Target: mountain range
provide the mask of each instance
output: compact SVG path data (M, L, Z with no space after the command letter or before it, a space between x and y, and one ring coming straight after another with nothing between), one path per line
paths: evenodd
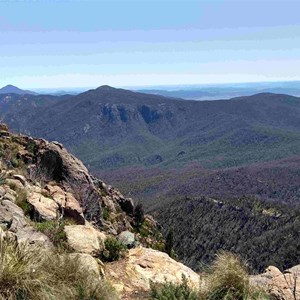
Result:
M140 166L179 167L194 160L206 168L219 168L239 166L257 162L284 158L298 154L300 149L299 98L281 94L259 94L251 96L234 98L230 100L206 101L188 101L112 88L107 85L75 96L32 96L16 95L12 96L2 95L0 99L0 116L13 130L52 140L57 140L62 143L78 156L94 171L124 167Z
M114 184L128 196L133 196L158 218L166 234L175 227L175 249L184 262L195 269L199 261L209 263L220 248L240 254L245 260L252 259L252 270L262 271L265 266L273 262L283 268L290 267L296 260L300 247L294 234L299 228L297 213L299 195L300 111L300 98L283 94L263 93L224 100L206 101L190 101L102 86L80 94L59 96L4 94L0 95L0 116L14 131L62 143L73 153L80 157L92 172ZM261 245L262 251L254 262L255 250L246 247L246 245ZM271 256L267 249L272 241L272 249L281 249L281 255ZM241 243L236 243L237 236L229 232L239 232ZM228 240L224 240L224 235L228 235ZM292 251L284 251L288 246ZM286 243L281 243L284 238Z

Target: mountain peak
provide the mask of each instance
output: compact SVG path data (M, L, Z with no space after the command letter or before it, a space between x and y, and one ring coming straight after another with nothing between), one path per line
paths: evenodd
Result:
M115 90L117 89L108 85L103 85L99 87L95 90L101 90L108 91Z
M0 94L7 94L11 93L20 94L35 94L37 93L27 90L23 90L13 85L9 84L7 85L2 88L0 88Z

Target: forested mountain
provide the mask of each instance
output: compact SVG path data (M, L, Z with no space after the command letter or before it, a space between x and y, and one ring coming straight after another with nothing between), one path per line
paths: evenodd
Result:
M31 105L27 111L21 106L5 113L1 108L1 116L14 130L61 142L82 159L93 170L110 169L131 166L146 166L175 167L184 165L191 161L196 161L205 167L213 168L238 166L256 162L283 158L298 154L300 150L300 98L277 94L260 94L228 100L210 101L195 101L177 100L165 97L134 92L103 86L75 96L52 97L58 101L46 101L45 106ZM36 96L32 98L35 103L41 103Z

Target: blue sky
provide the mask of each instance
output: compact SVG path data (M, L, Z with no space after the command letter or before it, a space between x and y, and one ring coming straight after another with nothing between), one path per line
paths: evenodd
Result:
M105 84L116 86L134 86L241 82L288 80L300 80L300 1L147 1L54 1L6 1L0 0L0 86L11 84L26 88L96 87Z

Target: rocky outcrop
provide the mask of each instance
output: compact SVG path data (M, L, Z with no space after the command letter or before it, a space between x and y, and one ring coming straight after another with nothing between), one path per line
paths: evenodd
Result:
M279 269L273 266L268 267L264 273L259 275L251 276L250 281L252 285L261 287L266 290L267 290L271 297L275 300L295 300L300 299L300 265L299 265L287 270L282 273Z
M63 185L73 193L78 201L83 210L85 218L96 223L100 226L102 218L102 213L100 201L100 195L93 183L93 181L86 168L81 161L72 155L60 144L56 142L49 142L42 140L38 140L38 150L36 156L36 165L32 172L37 174L38 177L41 173L44 181L54 181Z
M66 217L68 217L74 219L79 224L85 224L85 218L84 220L83 210L79 203L75 198L72 193L68 192L66 192L61 188L58 186L54 186L48 185L45 187L45 191L49 193L49 194L58 206L61 214Z
M198 289L200 284L200 279L199 275L186 266L172 259L165 253L148 248L139 247L129 250L127 257L122 261L110 264L106 268L106 272L108 277L116 288L120 291L123 296L130 298L128 295L142 293L150 290L150 282L162 283L166 281L181 284L183 274L187 278L191 287Z
M82 162L72 155L60 144L56 142L48 142L44 140L35 140L36 146L36 160L31 169L31 173L42 181L46 182L55 181L57 185L63 187L56 191L48 185L46 188L52 196L56 203L60 205L66 215L76 219L79 224L84 224L83 220L84 218L95 225L100 229L104 229L111 228L111 232L117 233L131 228L129 219L132 218L134 210L134 204L131 198L126 198L117 190L90 175ZM114 213L124 212L123 218L116 218L108 223L103 217L103 209L104 210ZM128 219L125 223L119 220ZM63 204L63 193L65 198L65 203Z

